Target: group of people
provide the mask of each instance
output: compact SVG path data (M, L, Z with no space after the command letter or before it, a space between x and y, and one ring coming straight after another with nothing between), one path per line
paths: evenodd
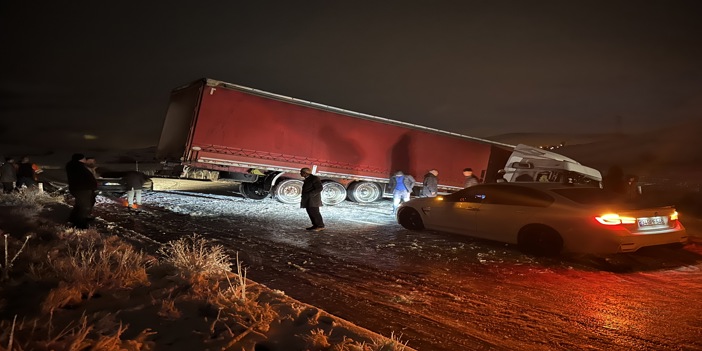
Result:
M98 191L98 178L97 163L95 157L87 157L80 153L72 154L71 160L65 166L69 191L74 198L74 205L68 220L74 227L82 229L87 228L89 223L94 219L91 214L95 204ZM149 178L144 173L136 171L129 171L125 173L121 179L127 190L128 209L132 210L141 205L143 186Z
M305 229L309 231L321 231L325 229L324 222L319 209L322 205L322 200L321 195L323 188L321 179L314 174L310 168L302 168L299 173L304 180L301 192L301 200L300 207L305 209L313 225ZM401 171L397 171L389 180L389 187L393 194L393 214L396 213L397 209L401 203L409 201L413 189L416 184L414 177ZM431 169L424 177L422 190L420 196L425 197L435 197L438 193L438 177L439 173L437 169ZM472 168L464 168L463 173L465 178L464 187L469 187L479 184L479 180L473 173Z
M415 179L410 175L405 175L402 171L398 171L390 179L389 186L393 193L393 215L401 203L409 201L411 193L416 183ZM436 197L438 193L438 177L439 173L437 169L432 169L424 176L420 197ZM473 174L472 168L463 168L463 176L465 177L464 188L470 187L480 183L479 179Z
M28 188L36 187L38 183L38 176L42 171L37 165L31 162L28 156L24 156L20 158L20 162L18 164L13 157L6 157L4 162L0 168L0 182L2 182L3 190L4 193L8 194L12 192L21 190L23 187Z

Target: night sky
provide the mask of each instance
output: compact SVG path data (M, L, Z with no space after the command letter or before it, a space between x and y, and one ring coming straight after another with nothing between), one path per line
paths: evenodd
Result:
M141 1L0 1L0 38L2 73L0 77L0 144L27 144L81 148L136 148L157 144L171 88L206 77L347 109L482 137L515 132L591 133L616 132L618 118L625 132L647 131L692 119L702 120L702 1L397 1Z

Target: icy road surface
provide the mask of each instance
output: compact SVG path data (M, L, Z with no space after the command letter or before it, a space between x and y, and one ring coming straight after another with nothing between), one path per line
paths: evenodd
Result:
M249 278L384 335L399 334L413 347L423 351L442 350L702 350L702 245L691 244L682 249L667 247L643 250L634 254L605 257L536 258L522 254L514 247L435 232L411 232L395 224L388 200L365 206L348 202L338 206L321 208L328 230L317 234L305 231L309 221L303 209L268 199L256 201L234 196L176 191L147 193L144 198L145 212L132 215L114 199L100 197L96 212L106 226L135 240L156 243L198 233L236 252L247 267Z

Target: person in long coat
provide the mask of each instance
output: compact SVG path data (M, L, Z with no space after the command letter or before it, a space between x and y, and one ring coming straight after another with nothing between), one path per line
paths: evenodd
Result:
M82 154L74 154L71 160L66 165L66 170L69 189L75 200L74 206L69 218L69 220L76 228L87 229L95 199L97 187L97 182L91 171L85 165L85 156Z
M312 174L312 171L308 168L302 168L299 173L304 179L303 185L301 191L301 200L300 207L305 209L312 223L311 227L306 228L306 230L313 231L321 231L325 229L325 226L320 212L320 208L322 205L321 193L323 188L320 178Z

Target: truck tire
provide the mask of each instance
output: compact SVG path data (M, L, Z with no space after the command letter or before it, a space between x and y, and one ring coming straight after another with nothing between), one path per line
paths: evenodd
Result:
M301 193L303 181L295 179L284 179L278 183L275 187L273 192L275 198L279 201L283 203L290 204L299 204L301 199Z
M257 200L261 200L265 198L269 195L269 192L264 190L263 187L256 183L241 183L239 188L241 193L243 197L250 199Z
M356 202L363 203L369 203L377 201L382 198L383 193L381 188L378 184L371 182L360 181L351 183L347 192L349 200Z
M335 181L331 180L322 180L323 189L321 194L323 205L328 206L333 206L338 204L344 201L347 196L347 192L345 187L341 184Z

